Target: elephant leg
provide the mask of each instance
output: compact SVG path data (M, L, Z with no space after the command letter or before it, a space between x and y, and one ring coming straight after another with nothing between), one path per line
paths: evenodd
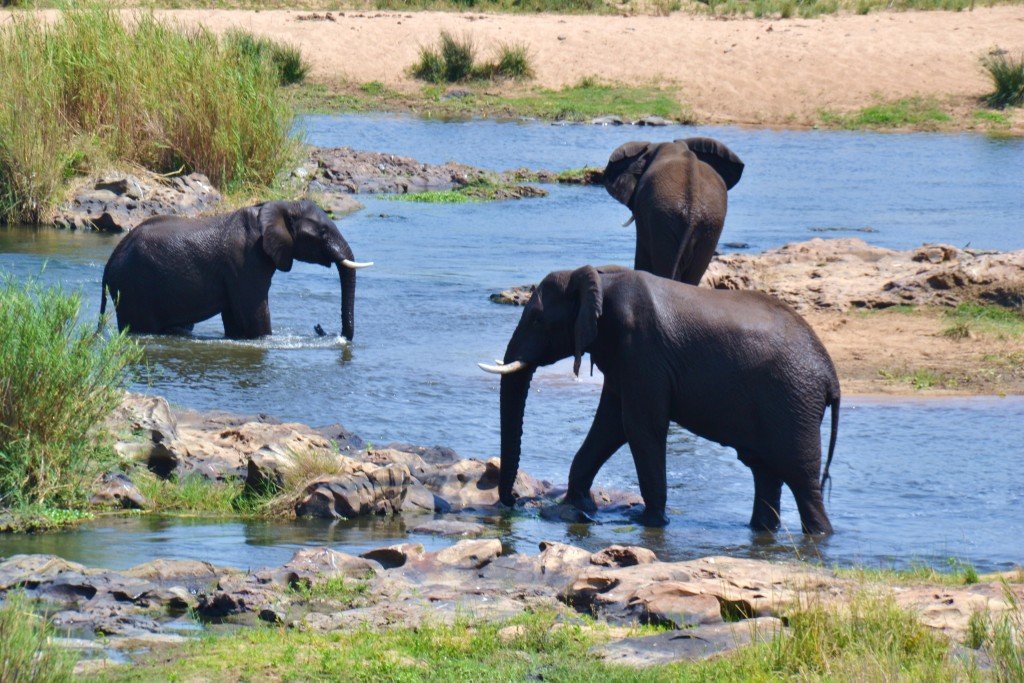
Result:
M613 454L627 442L622 419L621 399L610 391L606 383L598 407L587 437L575 455L569 472L568 489L563 503L571 505L586 512L592 512L596 510L590 491L598 471Z
M668 428L668 399L661 399L661 392L650 391L651 387L644 387L646 394L635 393L623 401L623 420L625 432L633 457L638 477L641 494L645 504L645 509L640 522L647 526L663 526L669 523L665 513L667 498L666 461L666 443Z
M787 483L795 498L801 518L802 533L820 535L831 534L833 530L824 506L823 498L819 483L814 476L801 481Z
M243 301L233 301L231 307L222 311L222 320L224 324L225 336L234 339L253 339L272 334L268 300L265 298L254 303Z
M750 521L750 527L756 531L776 531L780 523L781 492L783 481L779 476L763 465L755 464L750 466L753 474L755 489L753 509Z

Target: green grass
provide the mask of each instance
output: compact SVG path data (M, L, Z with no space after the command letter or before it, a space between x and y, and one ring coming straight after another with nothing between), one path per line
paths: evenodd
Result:
M33 280L17 281L10 275L0 279L0 399L0 507L36 505L52 508L80 508L88 497L92 480L117 462L109 441L93 430L120 402L129 367L142 358L138 345L123 333L107 337L96 333L93 321L79 322L81 297L55 288L45 288Z
M944 314L953 323L942 333L952 338L961 339L968 338L977 333L993 336L1002 339L1013 339L1024 337L1024 308L1008 308L1003 306L974 303L964 303Z
M1014 107L1024 105L1024 52L1015 57L1005 51L997 50L982 59L982 65L989 75L995 90L984 98L989 106L999 108Z
M92 513L86 510L76 509L56 508L35 504L20 504L13 508L4 510L0 514L0 533L27 533L63 529L94 517Z
M924 368L912 369L893 369L880 369L878 374L881 378L891 382L910 384L917 391L939 388L955 389L958 385L956 378L944 376Z
M823 110L819 115L822 122L829 126L847 129L878 128L910 128L935 129L954 120L949 114L942 110L934 99L913 97L870 106L850 114L841 114Z
M15 683L54 683L72 680L72 672L76 658L73 654L50 645L47 640L52 630L46 621L32 612L29 600L17 590L6 593L0 612L0 681Z
M73 175L134 163L158 172L200 171L222 190L269 185L294 156L296 143L290 138L292 111L278 87L280 75L272 60L259 55L247 57L203 28L183 29L144 10L130 19L105 6L89 4L63 9L52 24L33 14L16 14L0 27L0 89L5 95L0 101L0 222L39 222L61 201L65 181Z
M908 568L875 567L833 568L832 570L838 577L855 579L862 584L880 583L885 585L898 586L923 583L955 586L977 584L980 578L973 565L954 558L949 558L946 563L950 571L943 571L924 563L912 563Z
M460 204L483 201L470 196L460 190L456 190L434 191L386 195L382 198L390 200L419 203L446 204Z
M264 37L258 37L246 31L238 29L232 29L225 34L223 40L229 50L235 51L240 58L253 61L267 60L277 73L279 85L285 86L303 82L309 71L309 65L303 60L300 50L294 46Z
M532 78L534 74L529 47L524 43L499 43L495 50L495 60L477 64L477 50L473 40L469 35L458 37L447 31L442 31L436 46L420 46L418 62L409 69L414 77L429 83L438 84L500 79L524 80Z
M338 576L308 584L302 583L294 584L289 590L307 600L318 600L327 601L333 604L342 603L349 608L364 605L367 601L369 587L367 582Z
M241 480L214 481L195 473L181 477L173 475L165 480L144 469L139 469L129 475L139 490L152 504L152 508L162 514L192 516L255 516L263 513L268 497L247 493Z
M517 114L555 120L583 121L602 115L617 115L627 119L638 119L652 114L684 123L694 123L692 113L685 110L670 91L654 87L603 84L592 78L585 78L576 84L559 90L541 89L522 95L505 98L499 105Z
M206 679L213 680L281 679L285 680L410 681L535 681L748 681L763 682L781 680L820 681L906 680L951 681L971 676L967 666L947 657L948 643L886 597L863 591L847 605L820 604L809 600L788 614L789 634L764 643L707 661L635 669L608 663L589 653L590 648L613 637L608 626L583 616L566 616L544 611L525 614L507 621L494 623L462 620L450 625L426 623L415 628L393 626L383 630L364 628L323 634L268 627L206 638L174 649L144 654L138 663L103 674L106 680ZM641 626L632 635L652 635L659 629Z

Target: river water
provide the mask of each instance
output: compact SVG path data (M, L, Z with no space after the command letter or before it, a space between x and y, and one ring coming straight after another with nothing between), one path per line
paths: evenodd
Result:
M402 441L452 446L464 457L493 457L498 451L498 380L477 370L475 363L500 357L522 309L491 304L486 295L508 286L537 281L550 270L632 261L634 231L618 227L629 214L600 188L551 187L547 198L484 204L430 205L361 197L367 208L339 222L359 260L375 260L377 266L359 273L354 344L312 333L315 322L338 334L338 278L319 266L297 263L290 273L277 275L270 294L274 336L251 344L222 340L219 319L197 325L195 338L145 338L149 370L137 389L160 394L180 405L245 413L263 412L316 425L340 422L374 444ZM844 401L829 510L838 533L820 544L806 543L799 534L758 537L745 528L752 497L752 478L731 451L673 428L668 449L670 525L666 530L643 530L620 518L585 527L547 522L525 513L496 526L509 545L533 552L539 539L566 540L595 549L613 542L646 544L667 560L717 553L775 557L812 557L831 563L905 564L920 562L942 567L951 556L988 570L1024 562L1024 398L874 399L852 397ZM538 123L440 122L397 116L315 116L302 122L309 142L391 152L437 163L450 159L499 170L522 166L555 170L603 163L612 149L625 141L710 135L726 142L748 164L744 177L732 192L723 243L746 242L753 251L813 237L851 236L894 249L936 242L1006 250L1024 248L1024 142L963 135L753 131L736 128L555 126ZM325 524L124 519L94 522L76 531L28 537L0 537L0 552L54 552L97 566L126 566L158 556L200 558L243 567L280 563L298 546L325 543L349 552L407 538L403 520ZM600 390L600 376L573 381L568 362L538 371L527 405L522 469L563 484L571 458L588 429ZM13 228L0 233L0 270L83 291L85 318L97 315L101 271L117 237ZM622 449L599 474L598 485L637 490L629 449ZM800 529L789 492L783 497L783 524Z

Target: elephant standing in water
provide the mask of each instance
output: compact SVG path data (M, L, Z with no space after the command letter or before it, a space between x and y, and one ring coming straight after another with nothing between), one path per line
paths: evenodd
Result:
M196 324L220 313L226 338L249 339L272 334L268 295L274 271L290 271L294 259L325 266L336 265L340 275L342 335L350 340L354 337L355 270L373 264L355 262L351 248L327 214L311 201L293 202L268 202L222 215L192 219L168 216L153 217L136 227L117 245L104 268L101 315L105 312L107 292L114 301L119 329L138 333L159 334L186 331Z
M608 192L632 211L637 233L634 268L688 284L697 285L711 260L723 228L727 205L727 193L740 179L745 165L725 144L712 139L699 137L656 144L635 141L623 144L613 152L604 171L604 184Z
M591 513L595 508L590 489L600 468L624 443L630 445L645 506L642 523L655 526L666 524L666 436L671 420L697 435L736 449L739 459L753 471L755 494L750 524L761 531L778 529L781 490L784 482L794 494L805 533L830 533L832 529L821 496L835 447L839 420L840 386L831 358L809 325L792 308L769 296L758 292L704 289L620 267L585 268L551 273L540 284L524 310L500 365L480 367L500 375L501 435L499 494L503 504L514 505L513 489L519 465L525 403L534 369L574 355L577 376L585 352L604 375L604 386L592 426L571 464L565 503ZM827 459L821 479L820 422L831 405L831 433Z

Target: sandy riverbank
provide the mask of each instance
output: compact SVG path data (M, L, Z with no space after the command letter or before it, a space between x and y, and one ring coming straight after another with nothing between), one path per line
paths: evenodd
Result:
M170 10L159 13L183 22L200 22L218 32L235 26L298 44L311 65L311 81L331 85L377 81L408 92L420 86L405 71L417 58L419 46L432 43L442 29L472 36L484 54L501 41L524 41L532 50L537 85L558 89L588 76L624 84L652 83L671 87L701 122L732 122L765 125L804 125L819 122L821 110L848 112L883 101L916 96L932 97L955 109L973 110L990 85L978 59L996 46L1013 52L1024 51L1024 6L1008 6L956 13L939 11L826 16L815 19L716 19L679 12L667 17L631 16L487 15L482 14L358 12L335 14L335 21L299 21L302 11ZM1024 116L1020 110L1011 115L1015 130L1024 130Z

